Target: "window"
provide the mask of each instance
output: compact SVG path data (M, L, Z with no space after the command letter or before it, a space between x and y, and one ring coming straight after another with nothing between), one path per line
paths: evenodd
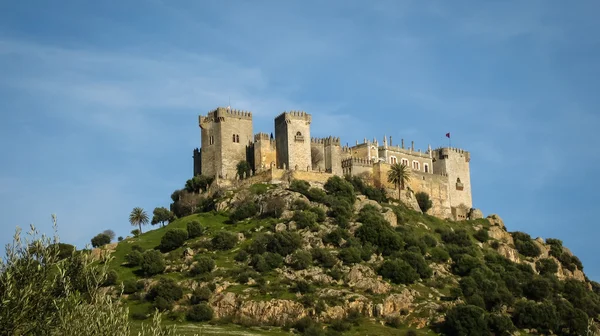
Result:
M409 164L409 163L407 159L403 158L401 161L401 164L407 166L408 168Z
M420 163L417 161L413 161L412 164L412 168L415 170L420 170Z
M464 186L461 182L460 178L457 178L456 185L456 190L464 190Z
M236 142L239 143L240 142L239 135L236 135Z
M391 156L390 159L390 163L392 164L396 164L397 162L397 158L393 156Z
M299 130L296 134L296 136L301 137L302 135L300 131Z
M214 144L214 136L209 136L209 145L210 145Z
M424 164L424 169L425 173L429 173L429 168L428 164Z
M236 136L237 135L233 134L233 141L235 144L236 140Z

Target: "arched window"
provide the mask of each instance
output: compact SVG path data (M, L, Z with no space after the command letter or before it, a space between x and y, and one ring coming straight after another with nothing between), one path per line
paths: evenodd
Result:
M429 168L428 164L424 164L424 169L425 173L428 173L429 172Z
M232 135L233 139L234 144L236 142L236 138L235 134Z
M459 179L458 177L456 183L461 183L460 177Z
M417 161L413 161L412 164L412 168L415 170L420 170L420 163Z
M301 132L299 130L296 134L296 136L302 136Z
M409 163L407 159L403 158L402 160L401 158L401 164L407 166L408 168L409 164Z
M390 159L390 163L392 164L396 164L397 162L397 158L395 156L391 156Z
M239 137L239 135L236 135L236 142L239 143L240 142Z

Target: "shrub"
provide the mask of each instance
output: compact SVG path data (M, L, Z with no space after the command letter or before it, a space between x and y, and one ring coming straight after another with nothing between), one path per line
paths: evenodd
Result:
M173 307L173 302L166 299L162 297L156 297L152 303L152 306L159 311L163 312L171 310Z
M411 266L419 275L422 279L426 279L432 276L432 271L425 260L422 255L412 252L405 252L401 254L401 259Z
M231 221L235 223L244 219L248 218L253 217L258 214L259 210L258 206L255 202L247 200L243 202L237 206L233 212L229 215Z
M152 301L156 301L157 298L162 298L168 302L174 302L181 299L183 296L183 290L173 279L167 278L160 278L158 282L153 285L150 289L146 297L147 300Z
M293 209L298 210L308 210L310 207L310 203L307 202L301 199L296 199L293 204Z
M541 251L539 247L532 241L531 237L527 234L522 232L517 231L510 234L513 236L514 243L516 248L518 252L525 256L530 257L536 257L540 255Z
M477 306L460 304L450 309L446 314L446 318L442 328L445 334L450 335L462 335L485 336L489 335L488 327L486 321L486 314L484 310Z
M539 333L548 334L550 330L557 330L558 326L558 318L556 309L550 302L538 303L531 301L522 300L515 303L513 318L515 325L519 328L535 328Z
M291 266L296 270L300 270L308 268L312 262L312 256L310 252L306 251L297 251L292 255L292 259Z
M424 242L426 246L431 247L436 247L438 243L435 237L434 237L431 235L427 234L422 237L422 241Z
M186 224L188 225L186 226L187 230L188 238L194 238L198 237L202 235L204 230L203 229L201 225L198 221L192 221Z
M143 289L144 285L142 281L137 281L133 279L128 279L124 281L123 282L123 293L126 294L132 294L137 292Z
M379 274L397 284L411 284L419 278L419 274L408 264L404 260L386 260L382 265L378 271Z
M240 250L234 257L234 260L240 262L246 262L249 256L249 254L248 252L244 250Z
M433 262L440 263L445 263L449 260L450 256L449 254L444 248L440 247L435 247L430 250L430 257Z
M310 212L315 214L316 216L316 221L320 223L324 222L326 219L326 213L322 208L318 207L311 207L309 210Z
M356 247L350 247L348 248L344 248L340 250L337 257L345 263L348 264L358 263L362 261L361 249L360 249Z
M344 320L338 319L337 319L330 322L330 328L338 332L343 332L351 330L352 326L350 323Z
M131 319L136 320L145 320L147 317L148 316L144 313L140 312L132 312L131 315Z
M176 249L182 246L188 238L188 231L183 229L169 229L163 236L160 243L159 248L162 252L168 252Z
M145 275L150 276L164 272L166 266L165 261L163 255L159 251L153 250L149 250L143 253L142 258L140 265L142 271Z
M505 336L510 336L517 330L509 316L498 314L490 314L487 319L487 324L489 329L494 335Z
M452 244L463 247L467 247L472 246L472 242L466 230L462 229L458 229L453 232L449 230L443 232L441 236L443 241L448 244Z
M292 253L299 248L302 244L302 239L298 233L292 232L279 232L272 235L267 245L267 250L270 252L276 253L282 256L286 256Z
M212 238L211 242L214 249L221 250L228 250L233 248L236 244L238 240L238 236L230 232L224 231L220 231Z
M310 188L305 196L311 201L321 203L325 203L328 199L327 194L322 189L316 188Z
M273 197L275 198L270 198L266 203L264 215L269 217L276 218L280 218L285 210L286 208L286 204L285 200L281 197Z
M432 206L432 202L428 194L424 192L418 192L414 195L420 208L423 213L426 213Z
M263 256L266 264L269 268L270 269L275 269L281 267L283 264L283 257L280 255L276 253L269 252L265 252L262 256Z
M205 302L209 300L212 294L211 290L207 287L199 287L195 289L190 298L190 302L193 304L197 304L203 302Z
M350 203L342 199L334 199L331 204L331 206L328 215L334 219L336 223L342 228L346 228L348 225L352 217L353 213L352 207Z
M109 270L106 274L106 276L103 283L103 286L111 286L116 284L118 279L118 275L115 270Z
M342 178L338 176L333 176L327 180L327 181L324 185L324 189L328 194L333 196L338 199L342 199L346 200L349 204L353 204L355 199L354 188L352 184Z
M342 239L346 240L350 237L350 233L346 230L341 228L337 228L332 231L323 237L323 243L327 244L331 244L340 248Z
M120 242L124 240L125 239L121 236L118 237L118 242Z
M492 248L497 250L499 248L500 244L498 241L495 240L491 242L490 245Z
M544 258L537 261L536 262L536 268L538 271L540 275L548 275L555 274L558 270L558 266L554 260L548 258Z
M213 316L213 311L211 307L206 304L203 303L192 306L190 310L187 312L186 317L188 321L198 322L207 321L211 320Z
M97 248L105 245L110 243L111 241L110 236L106 234L102 233L97 235L91 239L91 243L94 248Z
M131 231L131 233L134 237L138 237L136 236L140 235L140 231L139 229L135 229Z
M399 328L403 327L403 322L400 316L389 316L388 318L387 316L385 323L390 327L399 329Z
M293 180L290 185L289 189L293 191L298 192L305 195L308 194L309 188L310 190L310 185L307 181L301 180Z
M294 215L292 218L293 221L295 221L298 229L302 229L306 228L313 229L317 226L317 216L315 213L307 211L295 211Z
M214 269L215 265L215 264L214 260L208 257L200 257L197 259L197 263L194 264L190 271L193 275L199 275L209 273Z
M481 260L476 257L466 254L459 257L455 262L453 266L453 272L458 275L464 276L470 274L471 270L479 268L483 266Z
M319 248L315 248L311 250L313 260L317 262L322 266L325 268L330 268L334 266L336 264L337 260L331 253L326 250Z
M483 243L487 242L489 239L488 229L481 229L477 231L473 234L474 238Z
M314 286L310 283L306 281L302 280L300 280L295 282L293 286L289 289L294 293L298 292L303 294L307 293L311 293L315 291L315 290Z

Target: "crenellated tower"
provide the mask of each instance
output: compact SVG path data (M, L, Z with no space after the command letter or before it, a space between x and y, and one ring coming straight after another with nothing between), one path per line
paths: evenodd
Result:
M241 161L245 160L251 163L253 158L248 158L248 148L252 145L253 135L252 112L237 110L232 110L228 108L220 107L206 114L208 116L199 116L199 125L201 129L201 164L202 174L208 176L218 176L222 178L235 178L237 174L236 166Z
M312 167L311 156L310 124L312 119L311 115L303 111L290 111L281 114L275 118L275 131L277 164L278 168L285 168L293 170L297 169L306 171Z
M254 137L254 168L256 172L259 172L267 170L276 165L276 146L275 139L267 133L257 133Z
M435 149L432 153L433 161L433 174L448 176L448 190L450 206L454 208L461 207L462 204L468 209L472 208L472 199L470 175L470 152L461 149L449 147Z

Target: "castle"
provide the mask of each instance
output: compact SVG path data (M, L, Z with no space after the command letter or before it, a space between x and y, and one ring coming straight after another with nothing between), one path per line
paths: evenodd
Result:
M333 175L359 176L372 185L383 188L392 196L398 198L404 197L386 178L392 164L401 163L411 168L411 174L407 189L415 193L422 191L430 195L433 205L429 213L442 218L466 219L473 210L469 167L470 153L461 149L446 147L432 150L430 145L425 152L414 149L414 142L406 148L402 139L400 145L393 145L392 138L384 136L382 142L364 139L363 143L356 142L355 146L341 145L339 137L313 138L310 134L311 115L301 111L284 112L274 119L275 136L264 133L253 134L252 112L220 107L203 116L199 116L199 125L201 129L201 148L194 150L194 175L202 174L222 180L238 180L242 178L250 178L257 181L275 180L291 173L293 177L315 182L323 182ZM252 169L251 176L237 176L237 163L247 161Z

